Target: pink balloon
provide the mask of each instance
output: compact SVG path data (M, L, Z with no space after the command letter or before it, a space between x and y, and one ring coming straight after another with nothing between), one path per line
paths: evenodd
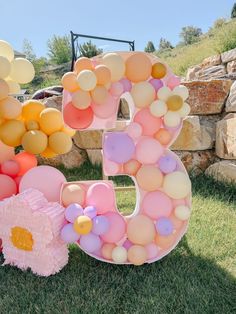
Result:
M17 176L20 171L20 166L17 161L9 160L4 162L3 162L1 166L1 170L3 174L9 175L9 176L14 178L15 177Z
M164 149L162 145L156 140L152 138L146 137L144 137L139 140L136 146L136 157L139 162L143 164L152 164L156 163L163 153Z
M138 139L141 136L142 132L142 126L139 124L135 122L132 122L127 126L126 131L130 137L134 139Z
M132 84L128 79L124 78L119 81L123 86L124 93L125 92L130 92L132 88Z
M121 240L123 237L126 231L126 224L124 218L119 214L114 212L110 212L106 214L105 217L107 217L109 222L109 228L107 232L103 235L101 237L104 242L111 243L115 243Z
M87 206L90 205L96 207L98 215L99 214L103 214L109 211L111 211L111 208L114 208L115 201L114 194L112 187L105 183L101 182L94 184L90 186L87 192L86 201Z
M155 219L162 217L168 217L171 213L173 206L171 199L164 193L160 191L153 191L155 192L150 192L146 194L143 200L142 205L142 209L144 213L150 217L150 218Z
M21 183L20 181L19 191L22 192L27 189L32 188L36 189L43 193L46 198L49 202L60 202L60 192L62 184L66 182L66 178L64 176L60 171L55 168L48 166L39 166L34 168L33 168L26 173L22 178Z
M109 91L110 91L110 92L114 97L118 97L122 95L120 94L122 94L124 90L123 86L121 82L114 82L116 83L112 83L112 84Z
M9 160L13 158L15 154L14 149L14 147L12 147L5 145L1 140L0 142L0 164L1 164L5 161Z
M151 243L145 246L145 248L147 253L147 257L148 259L152 259L156 257L158 253L158 248L156 244L155 243Z
M108 118L115 114L117 110L117 99L116 99L109 94L105 102L101 105L93 103L92 104L91 106L95 115L98 117L103 119Z
M104 165L104 170L107 175L114 175L118 173L120 169L120 166L116 163L107 159L106 158Z
M142 127L143 135L152 136L159 130L162 124L162 122L160 118L156 117L153 116L150 111L149 108L144 108L137 112L134 118L134 122L139 123Z
M167 82L167 86L171 89L174 89L175 87L180 85L181 81L180 77L178 77L174 75L170 77Z
M15 181L10 177L6 175L2 174L0 174L0 201L6 198L10 197L15 194L17 193L17 187Z

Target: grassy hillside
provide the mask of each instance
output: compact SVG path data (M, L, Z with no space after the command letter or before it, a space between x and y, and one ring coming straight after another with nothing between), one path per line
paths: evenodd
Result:
M208 33L204 34L200 39L200 41L194 44L186 46L178 47L161 52L155 52L159 57L167 62L172 69L177 75L184 76L186 73L188 68L194 65L201 63L205 58L215 54L220 53L227 51L236 47L236 19L229 21L221 26L210 29Z

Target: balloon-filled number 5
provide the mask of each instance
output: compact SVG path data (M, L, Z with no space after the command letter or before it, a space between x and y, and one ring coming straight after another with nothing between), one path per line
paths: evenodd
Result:
M186 231L190 214L191 192L191 184L187 173L179 158L168 149L181 130L183 118L187 116L190 110L186 101L188 97L188 91L186 87L180 85L180 80L170 70L167 65L162 62L155 56L140 52L133 52L125 53L118 52L101 55L92 59L81 58L76 61L74 71L65 74L61 80L64 88L63 103L63 114L65 123L70 127L80 131L91 129L112 129L115 125L118 107L121 96L126 98L130 106L131 119L124 132L105 132L103 139L103 162L104 172L108 175L130 175L136 184L137 200L136 208L130 216L122 216L117 209L114 188L111 181L91 181L67 183L62 187L61 198L62 204L66 207L65 216L67 222L61 231L61 238L68 243L75 242L88 254L100 260L111 263L140 265L157 261L170 252L177 244Z

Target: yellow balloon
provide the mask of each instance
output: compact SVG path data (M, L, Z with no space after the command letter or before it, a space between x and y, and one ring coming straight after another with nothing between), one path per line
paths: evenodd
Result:
M111 81L114 82L118 81L124 76L125 72L125 63L122 57L116 53L108 53L103 56L102 61L103 64L106 65L111 72Z
M39 123L37 121L33 120L29 120L25 123L27 130L31 131L29 130L39 130Z
M50 135L49 138L49 147L57 154L63 154L67 153L71 150L72 146L72 142L71 137L67 134L63 132L59 131L61 132L56 132Z
M0 40L0 56L2 56L6 58L11 62L14 58L14 51L10 44L7 42L3 40Z
M25 151L32 154L39 154L46 150L48 142L48 138L47 137L43 132L38 130L33 130L35 131L30 131L26 132L22 138L22 145Z
M26 121L32 120L37 121L39 121L40 113L45 109L45 105L41 102L36 100L30 100L23 103L22 110L22 118Z
M17 58L12 61L11 68L10 77L15 81L20 84L26 84L32 81L35 75L35 72L34 67L32 63L26 59L22 58Z
M21 90L20 85L16 82L11 79L8 79L7 77L6 82L9 88L9 94L19 94Z
M63 122L62 115L60 111L54 108L46 108L48 109L44 109L40 114L39 122L41 130L48 135L50 135L55 132L60 131L63 126Z
M155 90L152 85L148 82L139 82L134 85L131 90L131 95L134 101L135 105L139 108L147 107L148 106L154 101L155 97Z
M2 56L0 56L0 78L3 79L4 79L9 76L11 69L11 65L8 59Z
M63 132L67 134L71 137L73 137L76 133L76 131L69 127L65 125L64 125L61 130Z
M79 234L84 235L88 234L92 229L92 225L93 226L91 218L87 216L83 215L84 216L79 216L74 222L74 223L73 227L75 231Z
M6 99L9 93L9 87L7 83L4 81L6 80L0 79L0 100L4 99L5 97Z
M14 120L10 120L5 122L0 126L0 138L4 144L14 147L21 145L21 140L26 131L24 123L22 121Z
M57 156L57 154L56 153L52 151L50 147L47 147L46 150L41 153L41 156L47 158L53 158Z
M4 118L5 119L17 119L21 114L22 110L22 106L20 102L16 99L11 96L8 96L8 97L0 101L0 117Z

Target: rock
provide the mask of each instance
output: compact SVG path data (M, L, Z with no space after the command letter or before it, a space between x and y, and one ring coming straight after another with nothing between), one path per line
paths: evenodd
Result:
M225 65L216 65L218 66L214 66L206 68L201 69L198 73L198 78L202 80L207 80L215 78L220 78L227 74Z
M236 114L231 113L226 116L223 120L217 122L216 127L216 155L221 158L226 159L236 159Z
M101 165L102 163L102 150L100 149L87 149L88 159L89 157L90 162L94 165Z
M198 74L201 69L201 66L199 65L192 67L188 69L186 77L187 82L188 81L190 81L198 79L199 75L198 77Z
M37 91L32 97L32 99L36 99L39 100L55 96L59 96L62 95L63 89L63 87L61 86L51 86L53 87L48 87Z
M225 160L223 161L217 162L213 164L208 167L205 173L210 176L214 178L215 180L227 183L236 183L236 163L231 161Z
M226 63L230 62L234 60L236 60L236 48L231 50L230 50L221 54L222 63Z
M76 132L76 134L74 137L74 141L77 146L78 147L82 149L97 149L102 147L102 138L103 132L99 130L92 130L88 131L84 131Z
M228 63L227 64L227 72L228 74L232 74L236 72L236 60L235 60L233 61L232 61Z
M210 122L206 123L200 123L200 120L198 116L190 116L185 119L183 123L183 127L177 139L171 147L172 150L196 151L201 150L212 149L215 138L215 131L214 124Z
M196 175L204 172L210 165L216 161L216 157L214 151L212 150L208 150L204 151L196 152L191 152L175 151L175 152L179 157L183 163L187 171L196 174Z
M62 95L58 95L60 96L53 96L49 98L44 99L43 102L44 103L46 107L51 108L55 108L59 110L60 112L62 109Z
M225 108L226 112L236 112L236 80L232 85L231 87L229 96L226 103L226 107Z
M231 80L223 79L214 79L216 80L186 82L182 83L189 89L189 97L187 101L191 108L191 114L205 115L221 113L226 99L229 93L232 82Z
M41 164L49 165L55 167L59 166L60 165L64 165L64 167L69 169L73 168L78 167L87 159L86 153L83 151L79 149L74 145L73 144L72 150L68 153L63 155L59 155L53 158L43 158L42 156L38 156L38 162Z
M211 56L207 58L205 58L201 64L201 67L206 68L219 65L221 64L221 55L219 54L217 55Z

